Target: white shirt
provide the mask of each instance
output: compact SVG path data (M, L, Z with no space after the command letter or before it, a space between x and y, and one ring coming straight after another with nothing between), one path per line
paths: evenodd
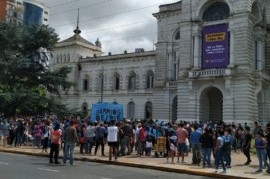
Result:
M107 141L110 142L117 142L118 136L118 128L115 126L110 126L110 128L109 126L107 130L108 132Z
M146 141L146 148L152 148L152 142L150 142Z

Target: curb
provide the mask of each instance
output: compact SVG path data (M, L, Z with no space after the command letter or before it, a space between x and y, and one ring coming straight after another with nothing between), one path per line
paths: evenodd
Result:
M74 160L80 161L91 162L100 163L109 165L113 165L122 166L139 168L146 169L156 170L166 172L170 172L182 174L186 174L200 176L215 178L228 179L226 178L235 179L248 179L245 177L229 175L221 175L223 174L204 172L191 170L185 169L178 169L165 167L159 166L152 166L143 164L129 163L131 162L112 161L97 159L91 159L83 157L74 157ZM50 156L48 154L36 153L27 152L23 151L14 151L10 150L0 149L0 152L8 153L19 154L34 156L46 157ZM250 179L257 179L255 178L247 178ZM61 158L63 157L58 157Z

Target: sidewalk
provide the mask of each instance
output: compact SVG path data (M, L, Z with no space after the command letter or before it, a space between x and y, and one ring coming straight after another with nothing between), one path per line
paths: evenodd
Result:
M256 156L252 156L252 161L251 165L247 166L243 165L245 162L245 156L241 153L232 153L232 168L228 169L226 174L215 173L214 168L203 168L200 166L191 165L192 157L192 153L190 153L188 157L186 157L187 164L168 164L165 158L143 157L139 157L135 155L132 155L118 158L118 162L110 162L107 157L102 157L99 153L97 156L81 155L79 152L79 147L76 147L74 156L75 160L80 160L85 161L94 162L124 166L152 169L170 172L182 173L219 178L252 178L269 179L270 175L266 174L265 169L263 174L256 174L255 172L258 167L258 161ZM31 146L23 146L19 148L9 147L5 147L7 148L0 147L0 152L4 152L22 154L38 156L48 156L48 154L41 152L41 149L34 148ZM62 150L60 153L60 157L62 157ZM108 157L108 152L104 154ZM220 173L222 170L220 168Z

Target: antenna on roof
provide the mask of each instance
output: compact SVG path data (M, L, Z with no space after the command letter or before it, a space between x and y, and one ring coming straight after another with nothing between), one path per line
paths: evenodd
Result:
M79 35L81 32L81 30L79 30L79 7L78 9L77 22L77 26L75 30L73 31L74 33Z

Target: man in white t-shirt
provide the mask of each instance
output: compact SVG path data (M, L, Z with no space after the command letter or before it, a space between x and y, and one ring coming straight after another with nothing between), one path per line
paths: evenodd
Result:
M115 126L115 121L112 121L111 120L110 125L107 130L108 134L107 136L107 140L109 147L109 159L111 162L112 158L112 153L114 153L115 160L117 160L117 156L118 150L117 152L118 144L118 131L119 131L117 126Z

